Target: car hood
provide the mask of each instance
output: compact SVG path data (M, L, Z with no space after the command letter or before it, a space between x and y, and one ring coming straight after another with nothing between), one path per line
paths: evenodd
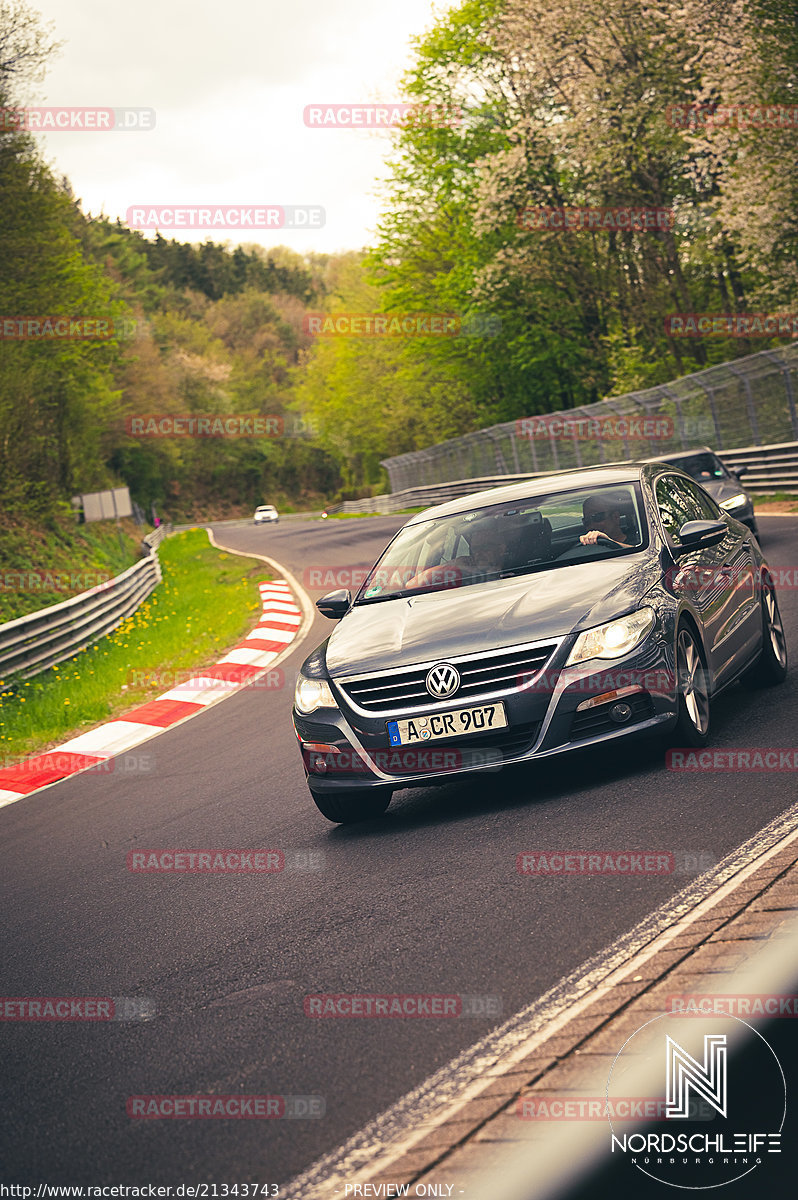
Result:
M701 484L719 504L735 495L745 491L741 482L731 479L718 479L704 482Z
M660 575L656 556L650 550L637 555L570 565L539 573L354 607L338 624L327 644L326 659L329 672L336 676L407 666L428 660L470 654L539 640L554 639L575 630L598 625L634 608Z

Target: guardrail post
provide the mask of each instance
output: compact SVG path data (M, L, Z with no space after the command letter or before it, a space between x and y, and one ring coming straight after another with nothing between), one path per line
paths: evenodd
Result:
M718 418L714 389L699 379L699 384L706 393L708 400L715 433L716 448L723 449L723 441Z
M730 362L725 364L729 371L739 379L743 379L746 397L746 405L753 442L758 445L761 443L753 398L749 377Z
M681 398L667 385L661 385L659 391L664 394L666 398L673 402L676 411L677 425L681 448L684 450L688 449L684 428L684 422Z

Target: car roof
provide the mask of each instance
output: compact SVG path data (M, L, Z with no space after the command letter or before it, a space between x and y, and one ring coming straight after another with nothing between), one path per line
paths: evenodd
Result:
M707 446L698 446L687 450L675 452L669 454L648 458L644 461L651 462L674 462L679 459L691 457L700 454L711 454L713 457L720 458L716 451Z
M626 483L637 481L645 471L650 472L655 469L645 462L638 461L587 467L551 473L526 480L520 483L482 490L436 505L415 516L408 522L408 526L435 518L453 515L504 501L510 502L578 488Z

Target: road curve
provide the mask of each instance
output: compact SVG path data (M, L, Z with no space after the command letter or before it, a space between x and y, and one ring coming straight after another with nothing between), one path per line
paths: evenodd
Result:
M71 778L0 811L0 895L4 924L0 995L7 997L126 996L152 999L157 1015L147 1022L2 1022L0 1178L18 1183L283 1182L335 1147L437 1069L622 934L690 880L680 876L523 879L515 870L516 855L528 849L674 850L719 860L788 807L794 798L794 774L667 773L660 754L644 744L573 757L464 784L398 792L385 819L359 827L333 828L315 811L306 789L289 715L295 668L333 626L318 615L306 640L284 661L285 687L244 692L147 743L151 769ZM286 523L273 528L216 528L217 541L238 550L269 555L304 582L313 597L347 579L327 571L369 565L403 517ZM304 1016L303 997L323 993L463 993L501 998L501 1016L448 1019L318 1020ZM287 1120L130 1120L125 1110L131 1095L321 1095L327 1108L322 1118ZM766 693L733 688L714 707L713 747L794 747L798 718L798 666L783 687ZM145 848L265 848L316 853L324 868L262 875L136 874L126 869L127 852ZM796 520L762 517L763 544L772 565L796 568ZM798 646L798 602L795 589L780 596L790 645Z

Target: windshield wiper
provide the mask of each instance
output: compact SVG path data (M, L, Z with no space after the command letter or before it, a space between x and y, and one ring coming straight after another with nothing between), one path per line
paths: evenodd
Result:
M549 569L557 565L555 560L534 564L528 564L514 568L508 569L501 572L499 578L505 578L514 577L530 573L535 573Z

